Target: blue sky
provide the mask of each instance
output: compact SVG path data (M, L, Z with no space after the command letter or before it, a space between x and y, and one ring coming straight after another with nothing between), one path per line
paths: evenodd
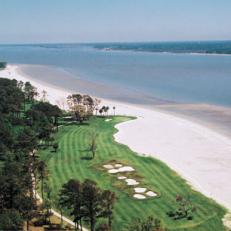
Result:
M88 42L121 41L162 41L191 40L231 40L231 0L0 0L0 43L61 42Z

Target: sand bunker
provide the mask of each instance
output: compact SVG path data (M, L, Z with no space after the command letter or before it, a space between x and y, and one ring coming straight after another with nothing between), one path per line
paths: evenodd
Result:
M105 165L103 165L104 168L109 169L113 169L114 168L113 165L109 164Z
M144 188L140 188L136 187L138 188L134 188L134 191L137 193L143 193L148 189Z
M125 180L128 186L129 185L137 185L140 183L136 181L137 180L131 179L125 179Z
M115 168L120 168L124 165L121 164L115 164Z
M120 180L126 179L128 178L124 176L120 176L116 178Z
M119 172L130 172L135 171L134 168L133 168L130 166L123 166L125 167L121 167L117 170L119 170Z
M123 166L122 164L118 163L114 164L108 164L102 166L107 169L108 169L108 173L113 174L131 172L136 170L132 167L130 166ZM134 187L134 193L133 197L137 199L146 199L147 195L149 197L154 197L158 195L155 192L151 191L144 187ZM128 186L133 186L138 185L141 183L134 179L128 178L125 176L121 175L116 177L119 180L124 180Z
M158 195L156 193L152 191L148 191L147 193L146 191L146 195L150 197L154 197Z
M137 199L145 199L146 197L144 195L140 194L134 194L133 197Z
M107 173L115 174L119 172L119 170L117 169L111 169L107 171L109 172Z
M106 165L103 166L106 168L111 170L107 171L112 174L113 174L121 172L130 172L135 171L134 168L133 168L130 166L126 166L118 168L117 169L113 168L113 165L107 165L107 167L105 167Z

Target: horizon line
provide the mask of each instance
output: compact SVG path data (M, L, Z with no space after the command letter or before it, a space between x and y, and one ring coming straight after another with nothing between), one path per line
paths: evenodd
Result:
M0 43L0 45L40 45L59 44L80 44L78 45L85 44L104 44L109 43L107 44L115 43L119 44L120 43L180 43L195 42L199 42L197 43L204 42L231 42L231 39L221 39L217 40L216 39L212 40L152 40L134 41L110 41L86 42L60 42L62 41L58 42L34 42L16 43L7 43L9 42Z

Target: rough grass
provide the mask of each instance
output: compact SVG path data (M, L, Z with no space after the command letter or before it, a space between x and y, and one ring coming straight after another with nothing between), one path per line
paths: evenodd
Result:
M113 135L116 131L115 124L126 121L133 118L123 117L113 117L111 121L107 122L102 118L92 118L87 125L73 125L63 126L56 135L56 138L59 143L59 150L55 153L48 150L41 151L41 157L46 160L50 171L49 182L52 189L54 198L57 198L58 193L62 185L72 178L82 181L87 178L96 181L99 187L103 189L109 189L115 192L118 198L114 209L114 215L113 230L119 231L124 229L128 223L132 223L137 218L147 218L147 216L152 216L160 218L163 222L167 230L174 230L181 231L185 230L208 231L222 231L224 228L221 219L227 211L212 200L193 190L177 173L172 170L165 164L159 160L140 156L133 152L129 148L114 141ZM156 198L144 200L138 200L131 197L126 189L124 191L122 186L116 182L116 177L109 174L104 170L100 169L100 165L115 160L125 163L134 167L137 173L142 179L142 185L158 192L160 196ZM182 220L174 221L166 215L166 212L176 209L175 197L179 194L186 197L190 197L197 210L192 221ZM91 134L94 130L98 133L97 142L97 150L95 159L91 160L85 158L91 156L88 150Z

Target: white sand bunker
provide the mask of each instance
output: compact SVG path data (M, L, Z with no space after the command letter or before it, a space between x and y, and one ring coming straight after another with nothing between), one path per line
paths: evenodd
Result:
M134 191L137 193L143 193L148 189L144 188L140 188L136 187L138 188L134 188Z
M131 179L125 179L125 180L128 186L129 185L137 185L140 183L136 181L137 180Z
M134 171L134 168L133 168L129 166L123 166L125 167L116 168L118 169L113 168L107 171L110 172L108 173L115 174L121 172L130 172Z
M106 119L105 122L108 122L112 120L113 119Z
M118 163L116 164L107 164L102 166L107 169L108 169L108 173L113 174L131 172L136 170L133 167L129 166L123 166L122 164ZM146 199L147 195L149 197L156 197L157 195L155 192L151 191L147 191L147 188L141 187L135 187L134 189L135 193L134 193L133 197L137 199ZM139 185L140 183L134 179L128 178L125 176L121 175L116 178L119 180L125 180L125 181L128 186L132 186Z
M147 193L146 191L146 195L150 197L154 197L158 195L156 193L152 191L148 191Z
M124 165L121 164L115 164L115 168L120 168Z
M109 169L113 169L114 168L113 165L109 164L105 165L103 165L104 168Z
M107 169L108 169L108 173L113 174L131 172L136 170L133 167L129 166L123 166L122 164L118 163L114 164L107 164L102 166ZM134 189L135 193L133 196L134 198L139 199L146 199L146 196L150 197L154 197L158 195L155 192L151 191L147 191L147 188L141 187L135 187ZM125 180L125 181L128 186L132 186L139 185L140 183L134 179L128 178L125 176L121 175L116 178L119 180Z
M109 172L107 173L115 174L119 172L119 170L117 169L111 169L107 171Z
M144 195L140 194L134 194L133 197L137 199L145 199L146 197Z
M123 166L125 167L121 167L117 170L119 170L119 172L131 172L136 170L130 166Z
M116 178L120 180L127 179L127 177L125 176L120 176Z

